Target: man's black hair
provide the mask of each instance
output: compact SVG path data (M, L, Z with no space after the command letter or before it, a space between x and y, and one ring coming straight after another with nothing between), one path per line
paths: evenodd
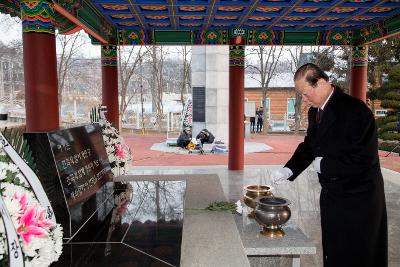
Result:
M322 78L326 81L329 81L329 78L325 72L318 66L312 63L307 63L303 65L296 71L296 72L294 76L295 81L305 76L306 75L305 79L311 86L315 86L317 84L318 80Z

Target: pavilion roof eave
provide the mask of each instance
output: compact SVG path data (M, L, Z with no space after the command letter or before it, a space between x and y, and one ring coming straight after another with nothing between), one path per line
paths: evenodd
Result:
M194 27L185 29L160 29L159 27L147 28L141 26L150 24L141 23L139 27L134 28L124 27L115 28L116 25L109 15L114 13L104 14L102 25L109 25L111 34L104 34L104 31L95 35L86 30L92 37L92 44L104 44L105 42L120 45L225 45L229 45L231 37L241 34L245 40L244 45L335 45L340 46L368 44L400 33L400 13L394 16L387 18L384 17L376 23L359 29L336 30L332 25L329 30L314 30L302 27L297 30L286 29L282 30L259 28L250 28L243 24L242 28L213 29L208 23L209 28L207 30ZM85 12L74 11L81 17L78 19L90 29L96 29L95 25L90 25L91 20L85 17ZM94 9L92 5L98 7L97 0L93 0L94 4L82 5L81 10L89 9ZM135 8L135 16L144 21L143 14L138 13L139 8L138 4ZM121 13L117 12L115 16L119 17ZM112 43L109 38L113 35ZM137 2L140 0L133 0L130 2ZM83 3L88 0L82 0ZM108 0L100 0L107 2ZM64 12L68 12L67 8Z
M99 42L103 44L107 44L109 42L108 41L104 39L101 35L96 32L88 27L85 23L83 23L78 19L71 14L61 6L59 4L55 3L54 4L54 9L59 13L82 29L87 33L94 37ZM74 32L72 32L67 33L70 34Z
M343 0L326 0L322 2L318 0L284 0L277 2L273 0L253 1L251 5L246 1L228 1L220 2L213 0L198 0L190 1L190 5L176 0L170 0L165 6L161 0L147 2L143 0L129 0L130 5L124 3L128 0L53 0L57 27L62 34L71 34L81 27L91 36L93 44L146 45L229 45L232 37L241 36L244 40L244 45L336 45L340 46L369 44L398 34L400 30L400 3L395 0L363 0L359 3ZM0 12L5 12L12 15L21 14L18 0L11 0L4 4L0 4ZM175 27L161 27L169 20ZM204 23L199 27L194 21L203 19ZM354 17L360 21L355 26L349 23L355 23ZM346 24L340 24L332 19L337 19ZM315 28L310 27L318 23L322 24ZM364 20L375 21L369 25ZM263 21L269 16L270 22ZM234 18L238 18L238 23L234 23ZM214 21L220 19L219 24ZM136 24L132 21L141 22Z

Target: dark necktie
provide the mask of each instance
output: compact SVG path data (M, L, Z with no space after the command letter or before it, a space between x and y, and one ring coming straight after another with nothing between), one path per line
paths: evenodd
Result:
M321 122L322 116L322 112L323 112L319 107L316 115L316 122L319 124Z

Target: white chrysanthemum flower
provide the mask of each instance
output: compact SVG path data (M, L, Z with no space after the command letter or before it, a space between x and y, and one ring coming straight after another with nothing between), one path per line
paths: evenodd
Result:
M47 258L48 261L53 261L54 257L55 257L54 245L54 241L48 238L43 238L43 242L42 245L39 249L39 254L43 256L41 257Z
M8 251L6 249L6 236L5 232L4 223L1 217L0 220L0 260L4 259L3 258L3 255L6 255Z
M3 195L3 200L8 211L10 215L15 215L21 212L21 207L18 201L13 198L8 196L9 195Z
M33 267L49 267L52 262L53 261L49 260L47 255L41 254L40 250L39 253L39 254L34 257L30 262L30 266ZM26 267L26 264L25 265Z
M29 244L25 243L23 245L25 255L30 257L34 257L37 253L36 251L40 249L44 246L45 246L48 240L48 237L46 236L39 237L35 236L32 236L31 241Z
M14 184L8 183L1 183L1 189L4 189L3 196L6 196L13 197L14 193L15 193L19 196L26 194L27 199L27 203L31 204L35 203L39 203L38 202L36 198L33 193L33 192L27 190L23 187Z
M114 152L114 148L110 146L107 146L106 149L107 154L112 154Z
M12 171L10 172L18 173L19 171L19 167L13 163L10 162L8 165L8 170Z
M19 178L20 182L23 186L29 186L29 184L27 180L24 175L20 172L19 171L16 177Z
M63 246L62 247L63 238L62 240L63 236L62 228L60 224L56 224L58 225L53 229L52 233L52 237L54 241L55 239L54 249L56 253L56 259L54 260L58 260L59 256L61 255Z
M0 165L1 170L8 169L8 163L4 162L2 162L1 160Z

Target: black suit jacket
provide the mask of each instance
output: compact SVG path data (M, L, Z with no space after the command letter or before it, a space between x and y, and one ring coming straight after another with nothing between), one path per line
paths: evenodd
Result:
M337 87L324 109L321 121L318 125L316 119L317 108L310 108L308 114L308 121L309 125L304 142L299 145L294 154L285 166L289 168L293 171L293 176L288 179L292 181L305 169L309 166L316 157L323 157L321 164L321 173L319 177L322 184L355 182L355 180L362 182L370 179L374 179L376 172L370 170L377 170L380 172L375 121L371 111L362 101L345 94Z
M304 140L297 148L294 154L285 166L291 169L294 174L288 179L292 181L305 169L309 166L316 157L323 157L321 164L321 172L318 176L322 187L320 198L320 205L324 262L324 267L387 266L387 220L383 181L379 162L375 121L372 113L365 103L342 92L339 88L336 88L324 109L321 121L317 125L316 118L317 108L309 108L307 135Z

